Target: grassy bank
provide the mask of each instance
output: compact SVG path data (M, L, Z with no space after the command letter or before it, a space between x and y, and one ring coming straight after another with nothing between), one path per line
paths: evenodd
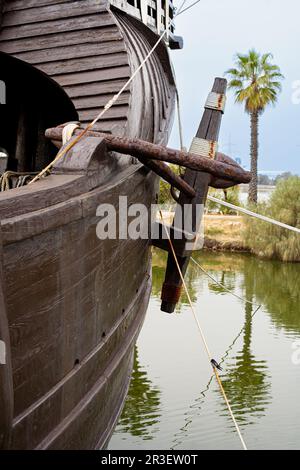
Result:
M249 251L244 241L244 221L242 217L230 215L211 215L209 214L204 216L204 233L205 241L204 246L206 249L222 251Z
M204 248L206 249L218 251L235 251L242 252L249 251L245 244L243 235L244 231L244 222L243 218L239 216L219 214L208 214L204 216L204 238L205 236ZM164 212L164 219L167 224L172 224L173 212Z

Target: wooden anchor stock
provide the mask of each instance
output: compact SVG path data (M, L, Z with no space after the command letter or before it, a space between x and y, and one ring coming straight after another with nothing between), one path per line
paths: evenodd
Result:
M195 214L196 205L205 205L209 187L212 181L212 177L210 172L196 172L191 169L187 169L184 176L184 180L196 190L196 195L192 200L188 199L184 193L180 193L177 210L183 210L182 218L184 223L184 206L192 204L194 211L192 217L192 229L194 233L198 233L200 223ZM162 301L161 310L169 313L173 313L181 295L182 283L180 274L172 252L169 251L165 279L163 286L161 299ZM196 135L197 138L213 141L217 141L218 139L222 116L222 111L206 108L205 110ZM185 253L186 238L184 236L179 240L172 240L176 254L177 260L181 271L184 277L188 266L190 258L190 254ZM216 78L213 85L212 92L220 94L225 94L227 85L226 79ZM172 227L174 231L174 221L179 219L175 216ZM207 158L210 163L218 163L212 161Z

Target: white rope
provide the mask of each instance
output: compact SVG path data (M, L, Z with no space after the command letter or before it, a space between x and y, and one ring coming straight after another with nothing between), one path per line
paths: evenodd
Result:
M179 16L179 14L182 14L191 8L192 8L202 0L196 0L196 1L192 3L192 4L188 6L180 12L177 16Z
M180 144L180 147L182 151L186 151L186 149L184 145L183 128L182 124L181 113L180 101L178 89L176 84L175 83L176 89L176 94L177 112L178 128Z
M184 12L183 7L187 0L183 0L180 6L176 12L172 20L170 20L168 26L158 39L152 48L138 67L117 94L114 95L106 104L103 109L96 117L92 122L88 124L84 130L72 141L67 144L57 155L54 160L41 171L29 184L31 184L40 179L45 173L51 169L53 165L78 143L83 136L88 132L88 130L92 129L94 126L113 105L134 79L149 59L163 39L169 30L172 24L173 19L174 19L178 16ZM186 10L192 7L194 5L190 5Z
M250 216L264 221L297 233L300 233L300 229L296 227L286 224L271 218L254 212L249 210L221 200L212 196L207 195L209 200L218 204L223 205L227 207L235 210L239 212L244 213Z
M242 297L234 293L223 284L221 283L212 276L192 257L190 258L197 267L211 279L214 283L218 285L229 293L233 296L246 303L248 303L259 308L261 308L261 304L257 304Z
M224 114L225 109L226 99L226 95L224 94L214 92L210 92L207 99L205 104L205 108L215 110L222 111Z
M77 123L69 123L65 126L63 127L62 136L62 144L65 145L72 137L75 130L81 126L76 122Z
M247 451L247 448L237 422L232 411L231 406L228 400L220 378L217 370L215 362L211 354L202 328L195 311L193 305L187 286L176 255L173 244L166 226L164 220L161 209L159 209L160 217L169 242L172 253L186 294L192 313L197 325L210 363L213 367L213 370L220 388L222 394L228 409L230 415L236 429L238 435L240 439L243 449Z
M207 158L214 159L216 155L218 144L216 141L213 141L196 137L194 137L192 141L192 143L190 147L190 153L197 154L195 155L200 155Z

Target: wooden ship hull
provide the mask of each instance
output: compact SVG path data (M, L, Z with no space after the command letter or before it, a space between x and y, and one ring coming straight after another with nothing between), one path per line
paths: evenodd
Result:
M127 196L129 204L142 203L149 207L157 198L157 178L153 172L134 160L107 151L101 138L85 137L55 165L52 174L33 184L0 192L0 339L6 346L6 364L0 364L0 449L94 449L106 446L123 406L130 380L134 346L146 312L151 288L151 257L149 240L98 240L96 229L99 219L96 215L98 205L108 203L118 208L119 196ZM45 129L73 120L86 124L95 117L108 100L119 90L157 40L157 35L140 21L119 10L113 10L105 0L70 1L52 0L2 0L0 18L0 79L5 85L6 104L1 107L0 128L0 146L8 152L8 169L14 172L32 172L42 170L58 152L52 143L45 138ZM97 130L163 144L167 143L174 107L175 86L166 45L161 43L147 65L117 102L96 125Z

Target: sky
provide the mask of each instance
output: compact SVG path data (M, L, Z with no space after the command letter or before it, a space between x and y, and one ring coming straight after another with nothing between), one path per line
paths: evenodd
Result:
M278 172L289 171L300 175L300 0L202 0L197 5L176 19L176 34L184 38L184 49L171 51L171 55L181 100L181 110L184 132L185 146L189 147L202 115L204 103L213 83L214 77L222 77L227 69L234 65L234 57L237 52L246 53L251 47L262 53L272 52L275 64L279 65L285 78L282 84L282 92L275 107L270 106L260 118L259 140L260 141L258 171L274 171ZM235 103L233 93L229 91L219 139L219 150L235 158L241 158L243 166L249 167L250 125L249 117L244 111L243 106ZM169 146L179 147L178 126L175 120ZM187 5L194 1L187 0ZM181 0L174 3L179 5Z

